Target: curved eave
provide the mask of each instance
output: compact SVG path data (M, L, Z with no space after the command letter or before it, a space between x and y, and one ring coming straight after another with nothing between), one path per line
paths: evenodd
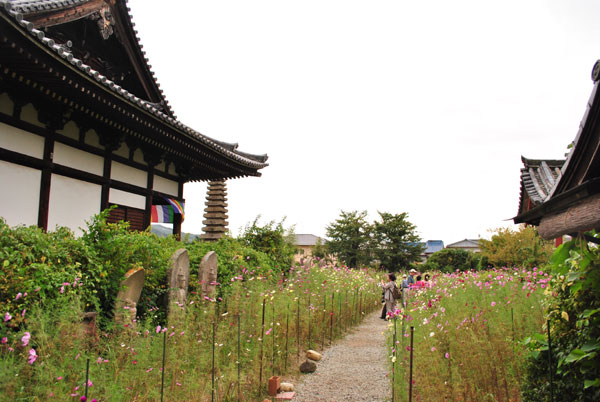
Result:
M44 32L34 28L33 23L24 20L22 14L12 9L11 3L6 0L0 0L0 6L4 8L2 15L6 22L18 29L33 43L47 52L75 73L85 78L95 86L129 104L157 122L168 126L184 137L203 145L227 159L246 168L255 169L261 169L267 166L266 156L253 156L249 154L244 154L234 149L230 150L211 139L192 129L153 106L150 102L140 99L73 56L73 54L55 43L53 39L46 38ZM257 172L257 177L261 175Z

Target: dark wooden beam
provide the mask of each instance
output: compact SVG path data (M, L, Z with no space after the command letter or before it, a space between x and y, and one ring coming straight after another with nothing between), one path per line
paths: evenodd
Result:
M40 193L38 213L38 226L46 231L48 226L49 206L49 202L51 186L52 164L54 145L54 140L50 137L46 137L44 145L43 162L44 167L42 168L41 173Z
M538 230L539 234L545 239L553 239L568 233L589 231L600 227L600 194L595 194L574 204L562 212L543 217L540 222Z

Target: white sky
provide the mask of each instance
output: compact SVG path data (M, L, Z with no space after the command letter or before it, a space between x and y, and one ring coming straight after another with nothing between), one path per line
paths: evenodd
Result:
M466 238L489 237L488 229L509 225L518 208L521 155L531 158L563 158L569 143L574 139L593 85L589 75L600 54L600 2L592 0L417 1L355 0L254 0L188 1L128 0L135 24L155 75L180 121L217 140L240 143L240 151L269 155L269 166L262 170L263 177L228 180L229 225L234 234L260 214L262 222L286 218L286 226L294 224L296 233L325 234L325 227L339 216L340 211L367 210L372 221L379 211L408 214L423 239L441 239L447 244ZM206 183L185 184L186 216L182 231L201 234Z

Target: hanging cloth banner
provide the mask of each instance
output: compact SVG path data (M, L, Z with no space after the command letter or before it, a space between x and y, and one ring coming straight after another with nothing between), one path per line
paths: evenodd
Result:
M173 216L174 218L174 208L169 205L152 205L151 214L151 223L173 223L174 221Z
M152 205L151 214L151 223L174 223L174 215L177 214L181 215L181 219L183 223L184 217L184 202L180 202L176 200L172 199L166 199L169 205Z
M181 220L183 223L185 217L184 210L185 204L182 200L181 202L174 199L166 199L169 203L174 209L174 213L181 215Z

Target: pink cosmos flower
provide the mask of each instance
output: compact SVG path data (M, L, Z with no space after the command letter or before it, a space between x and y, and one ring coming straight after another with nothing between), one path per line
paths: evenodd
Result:
M22 318L24 318L26 311L26 309L23 309L21 314Z
M7 342L7 337L3 337L1 341L2 344L6 344Z
M58 381L59 381L63 379L63 378L64 377L60 376L55 379Z
M156 328L156 333L160 333L161 329L161 327L159 324Z
M80 400L81 402L85 402L87 401L87 397L85 396L81 396Z
M64 286L65 285L61 286L60 291L61 294L65 293L64 292Z
M450 356L448 352L446 352L444 356L446 359L449 359Z
M492 301L491 304L491 305L493 308L496 304L496 302Z
M437 348L433 347L431 348L431 352L433 352L437 350L435 349Z
M265 335L269 335L271 333L272 329L273 328L269 328L266 332Z
M29 352L28 364L32 365L37 359L37 357L38 357L36 352L35 349L31 348Z
M4 321L5 322L6 322L12 319L12 316L7 312L6 314L5 312Z
M28 332L25 332L21 340L23 344L23 346L27 346L30 340L31 336L32 335Z
M15 300L19 300L22 296L22 293L20 292L16 295Z

